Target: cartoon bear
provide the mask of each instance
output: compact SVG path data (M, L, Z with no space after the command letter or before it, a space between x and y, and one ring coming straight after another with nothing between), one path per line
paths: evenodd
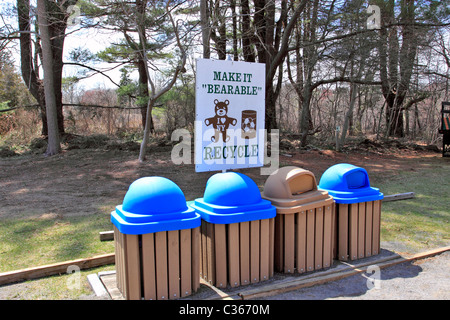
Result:
M227 116L228 110L229 101L227 100L221 102L216 99L214 100L215 106L215 116L210 118L205 119L206 126L212 125L215 130L215 135L211 137L211 142L218 142L220 134L222 135L223 142L228 142L230 138L227 134L227 131L230 125L235 126L237 122L237 120L233 118Z

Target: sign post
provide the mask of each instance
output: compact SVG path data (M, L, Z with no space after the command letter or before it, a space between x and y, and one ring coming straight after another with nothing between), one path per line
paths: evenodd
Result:
M196 172L213 171L221 171L240 168L260 167L264 166L265 80L265 64L221 60L197 59L196 86L196 110L195 133L195 156Z

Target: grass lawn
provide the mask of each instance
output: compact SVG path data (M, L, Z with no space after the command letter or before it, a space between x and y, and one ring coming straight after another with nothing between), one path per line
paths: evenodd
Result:
M3 219L0 228L0 269L2 272L21 269L64 261L72 260L89 257L105 253L110 253L114 252L114 243L110 241L106 242L99 241L99 231L103 231L112 230L112 225L109 221L109 214L95 214L97 215L67 217L61 218L41 218Z
M109 214L96 214L98 215L78 216L65 218L15 219L2 219L0 226L0 272L4 272L89 257L114 252L114 241L103 242L99 240L99 231L106 231L112 229L109 220ZM42 300L81 299L93 293L86 279L88 274L115 269L113 265L84 270L78 273L70 273L40 279L23 282L6 297L6 299ZM0 298L2 289L0 286Z
M377 186L385 195L409 192L415 192L415 198L389 202L383 202L382 206L381 229L381 236L382 246L397 248L396 251L419 252L429 249L448 246L450 242L450 166L446 165L413 172L400 172L396 175L378 182Z

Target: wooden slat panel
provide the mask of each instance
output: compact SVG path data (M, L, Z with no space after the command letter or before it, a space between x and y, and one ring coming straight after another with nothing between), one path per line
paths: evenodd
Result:
M338 204L338 218L337 216L338 224L338 259L342 261L347 261L349 256L349 251L348 253L349 245L349 219L348 215L349 205L347 204Z
M358 204L354 203L349 205L349 210L349 260L353 260L357 259L358 255Z
M207 263L208 265L207 256L207 225L208 223L202 219L201 224L200 244L201 252L201 265L200 274L203 279L204 280L208 282L208 272Z
M169 293L169 299L178 299L180 296L180 256L179 231L178 230L174 231L168 231L168 237L167 235L168 243L168 271Z
M323 218L324 220L323 213L323 209L324 208L320 207L315 209L315 241L314 245L315 249L315 255L314 259L315 263L314 268L317 269L321 269L323 266Z
M157 300L164 300L168 299L168 282L167 249L167 231L155 233L155 249L156 271L156 276Z
M332 213L332 261L335 257L337 260L339 256L338 253L338 227L339 229L338 223L337 212L338 208L334 201L330 205Z
M373 221L372 250L373 255L376 255L380 253L380 226L381 220L380 222L381 216L381 200L376 200L378 201L374 201L373 212Z
M180 293L181 297L184 297L190 295L192 291L192 262L191 258L192 252L191 254L192 247L191 242L191 229L180 230Z
M295 218L294 214L285 214L284 217L284 273L294 273L295 249Z
M248 222L243 222L239 223L240 240L239 244L241 249L239 250L240 254L239 258L240 260L240 279L241 285L245 285L250 284L250 226L250 222L246 221Z
M118 231L118 240L117 244L119 245L119 268L118 266L119 271L120 279L119 278L120 290L125 299L126 297L126 287L125 282L126 278L125 271L124 257L125 253L124 240L124 235Z
M216 270L215 272L216 265L215 256L214 225L210 223L206 223L206 246L207 258L206 256L207 262L207 269L208 281L209 283L214 285L215 283L215 276Z
M128 287L127 298L129 300L141 300L141 286L140 267L140 263L139 242L138 235L125 235L126 241L126 261L127 283Z
M239 223L228 224L228 262L229 282L231 287L239 286L240 282L239 269Z
M314 253L315 247L314 249L315 233L315 210L311 209L307 211L307 219L306 242L306 267L307 271L313 271L314 269Z
M274 256L275 270L278 272L283 272L284 256L284 214L277 214L275 218L275 237L274 250L275 258Z
M260 266L260 220L250 221L250 271L251 283L259 282L260 278L259 270Z
M324 209L324 223L323 246L323 268L327 268L331 266L333 254L332 249L333 226L332 223L333 216L332 213L332 207L333 206L327 205L323 207Z
M122 291L122 278L121 280L122 274L122 267L121 254L122 248L120 236L119 232L116 226L114 224L113 227L114 232L115 250L115 257L116 277L117 287L121 293Z
M367 257L372 255L372 237L373 229L372 231L373 223L373 201L366 203L366 215L365 236L365 256Z
M270 276L269 273L269 258L270 254L269 253L270 249L269 236L270 230L269 219L265 219L260 222L260 281L268 280Z
M365 254L365 229L366 203L364 202L360 202L362 203L358 203L358 258L364 258Z
M302 212L297 213L297 228L296 233L297 233L296 256L296 262L297 272L301 273L306 272L306 247L307 225L307 213L304 211L300 211Z
M144 295L145 300L157 300L156 291L156 281L155 277L156 273L155 266L155 254L154 233L142 235L142 260Z
M269 247L270 245L269 254L269 273L270 277L273 277L274 273L274 259L275 259L274 255L274 251L275 223L275 218L271 218L269 221Z
M200 227L191 230L191 245L192 245L191 249L192 257L191 255L192 269L192 290L195 292L199 289L200 285Z
M215 243L216 267L216 271L215 280L216 278L215 286L222 288L226 287L227 283L227 259L226 236L226 225L222 224L214 224Z

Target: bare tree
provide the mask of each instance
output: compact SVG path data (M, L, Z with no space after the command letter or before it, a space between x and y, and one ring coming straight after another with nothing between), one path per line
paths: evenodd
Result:
M46 121L45 98L42 82L39 77L39 61L41 57L41 53L39 33L39 27L34 31L31 30L32 20L31 9L29 0L17 0L17 4L20 38L21 60L22 76L27 86L32 94L38 102L41 108L43 127L42 132L45 136L47 133ZM51 45L50 49L52 53L52 68L56 98L58 129L61 134L65 133L64 124L62 94L63 51L64 43L66 35L67 21L70 15L67 10L71 5L75 5L78 0L45 0L46 11L46 16L48 23L47 27ZM32 33L36 34L36 40L34 54L32 48Z
M173 87L180 73L185 71L185 66L187 57L186 50L181 41L180 30L179 24L173 18L170 6L171 2L172 1L168 0L165 8L175 35L176 42L176 46L180 53L179 63L174 71L170 80L161 88L157 89L155 84L150 75L149 68L149 63L147 55L147 49L145 45L146 41L146 32L140 27L144 24L138 20L145 18L143 14L137 14L137 22L136 24L138 29L140 41L143 45L142 50L140 53L143 59L145 66L151 91L148 101L147 108L147 115L143 140L141 144L139 158L141 162L145 161L150 131L150 125L151 113L156 101Z

